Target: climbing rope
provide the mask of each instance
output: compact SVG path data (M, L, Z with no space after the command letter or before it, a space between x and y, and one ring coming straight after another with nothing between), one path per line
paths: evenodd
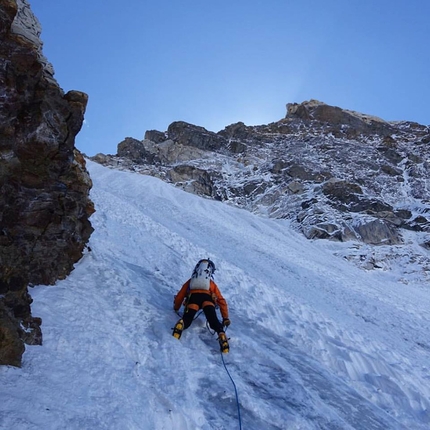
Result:
M223 352L221 350L221 357L224 368L232 383L234 388L237 407L239 424L239 430L242 430L242 425L240 409L239 399L236 385L226 365L224 358ZM213 335L217 332L211 330L208 321L206 321L206 327L208 331L209 331L211 335ZM203 311L201 310L194 318L193 320L197 319L201 314ZM182 317L179 313L180 312L176 312L178 315ZM225 331L226 333L228 326L227 328L226 326Z
M199 318L200 316L203 312L203 310L201 310L194 316L193 321Z
M224 358L223 354L221 351L221 356L224 367L233 385L235 392L236 401L237 407L239 424L239 428L240 430L242 429L242 425L241 418L239 401L238 394L235 382L234 381L227 368Z
M212 336L215 335L216 331L215 330L211 330L210 326L208 321L206 321L206 327L209 332Z

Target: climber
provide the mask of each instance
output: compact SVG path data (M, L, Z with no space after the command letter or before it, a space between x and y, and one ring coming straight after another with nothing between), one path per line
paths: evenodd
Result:
M213 278L215 267L214 263L209 259L202 259L196 265L190 279L186 281L174 299L174 309L177 313L183 303L185 307L183 316L176 324L173 330L173 336L178 339L182 336L182 331L188 328L191 324L197 312L202 309L211 328L218 333L218 339L221 351L226 354L229 350L229 346L226 334L224 328L230 326L230 321L228 317L228 306ZM216 313L216 305L218 305L223 319L221 324Z

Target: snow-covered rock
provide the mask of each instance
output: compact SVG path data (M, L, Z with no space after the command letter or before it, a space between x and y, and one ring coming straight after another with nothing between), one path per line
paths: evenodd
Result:
M286 118L267 125L247 126L242 123L233 124L216 133L182 122L171 123L166 132L148 131L144 140L133 139L133 149L130 156L123 150L124 143L119 144L117 156L104 156L103 164L136 171L156 176L188 191L244 208L263 216L290 219L295 227L311 239L325 238L342 243L349 242L351 249L360 248L363 255L380 255L381 261L375 261L374 267L388 269L399 262L394 256L405 251L424 263L418 276L427 277L430 269L430 255L424 245L430 239L430 127L410 122L387 122L379 118L311 100L300 104L288 104ZM362 264L363 259L342 251L342 255L366 269L371 267L367 260ZM421 246L409 247L411 241ZM412 235L405 236L405 231L413 231Z

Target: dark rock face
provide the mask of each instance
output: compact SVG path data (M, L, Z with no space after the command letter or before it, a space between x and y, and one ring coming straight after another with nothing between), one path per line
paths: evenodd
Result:
M149 130L145 132L145 139L157 143L161 143L167 140L168 138L167 134L156 130Z
M225 139L221 136L213 132L211 132L202 127L197 126L179 121L173 123L168 127L167 134L169 139L179 144L191 146L200 149L213 151L222 149L226 143Z
M148 163L153 164L155 157L151 152L147 150L144 144L140 141L131 137L127 137L119 144L117 150L118 156L127 158L133 161L138 162L144 160Z
M169 172L169 176L171 181L175 183L186 182L190 182L188 186L184 187L187 191L192 193L209 197L212 197L213 193L214 184L214 180L213 176L203 169L194 166L184 165L177 165Z
M32 300L27 290L29 284L53 284L59 279L64 279L71 271L75 262L81 258L85 246L93 230L88 217L95 211L89 197L91 183L82 155L74 148L74 140L81 127L87 102L87 95L77 91L63 92L54 79L52 67L43 56L39 36L41 28L25 0L0 0L0 223L0 364L20 365L24 342L31 345L41 343L40 319L32 317L30 305Z

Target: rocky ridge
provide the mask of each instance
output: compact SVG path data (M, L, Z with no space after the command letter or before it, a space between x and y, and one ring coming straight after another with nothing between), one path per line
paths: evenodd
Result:
M43 55L40 37L41 29L26 0L0 0L0 228L0 364L20 365L25 344L38 344L42 343L41 319L31 315L31 297L27 286L37 284L54 284L56 280L65 278L73 268L73 264L80 259L92 230L89 217L95 211L89 196L91 180L86 169L84 157L74 146L75 137L81 128L88 98L86 94L78 91L70 91L65 94L53 77L53 68Z
M352 261L362 268L388 270L395 265L413 266L417 279L427 279L430 272L430 127L411 122L388 122L376 117L331 106L315 100L288 104L285 118L266 125L248 126L240 122L228 126L217 134L198 126L179 121L171 124L165 132L154 130L147 131L143 140L129 137L119 144L116 155L98 154L91 159L108 166L134 171L155 176L193 193L241 207L263 216L289 219L292 225L310 239L327 239L333 242L332 250L335 254Z

